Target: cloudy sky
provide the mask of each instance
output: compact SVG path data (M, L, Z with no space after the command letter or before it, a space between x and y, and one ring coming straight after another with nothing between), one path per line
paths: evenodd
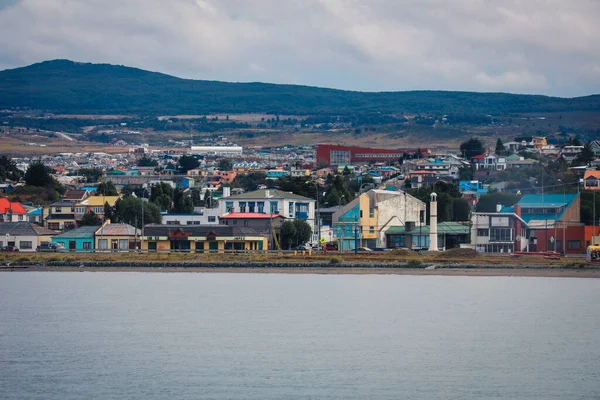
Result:
M189 78L231 81L257 81L301 84L367 91L426 89L497 91L572 96L600 93L600 0L0 0L0 70L56 58L127 65Z

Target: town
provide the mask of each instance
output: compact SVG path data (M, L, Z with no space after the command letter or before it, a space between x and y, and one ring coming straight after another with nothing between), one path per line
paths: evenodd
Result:
M222 137L215 145L192 146L187 148L155 149L148 145L132 146L126 154L74 153L15 158L0 156L0 248L4 251L37 252L152 251L161 252L245 252L275 250L311 252L375 252L399 248L418 251L439 251L468 247L480 253L538 253L583 254L590 245L599 243L594 191L600 188L600 142L594 141L584 144L573 138L562 146L549 144L545 137L523 137L487 148L478 137L464 141L456 153L423 148L381 149L331 144L246 149Z

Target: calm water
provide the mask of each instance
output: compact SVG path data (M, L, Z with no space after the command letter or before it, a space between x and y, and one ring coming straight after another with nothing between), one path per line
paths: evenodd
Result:
M279 275L244 274L76 273L13 272L0 274L0 399L7 399L473 399L600 399L600 280L543 278Z

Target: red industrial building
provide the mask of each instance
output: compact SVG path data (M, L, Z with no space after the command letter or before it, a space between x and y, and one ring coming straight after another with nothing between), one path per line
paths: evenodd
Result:
M430 149L420 149L416 148L410 149L383 149L367 148L351 146L346 146L331 144L318 144L316 154L317 164L322 166L327 165L339 166L340 165L349 165L355 163L396 161L403 157L404 154L416 154L420 151L424 154L428 154Z

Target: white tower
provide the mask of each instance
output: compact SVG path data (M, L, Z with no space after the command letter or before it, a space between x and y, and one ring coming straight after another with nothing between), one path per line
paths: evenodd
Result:
M438 251L438 244L437 221L437 194L433 191L430 196L430 240L429 251Z

